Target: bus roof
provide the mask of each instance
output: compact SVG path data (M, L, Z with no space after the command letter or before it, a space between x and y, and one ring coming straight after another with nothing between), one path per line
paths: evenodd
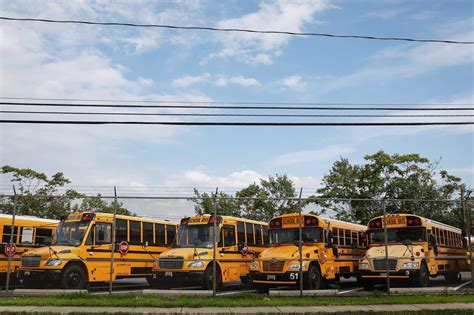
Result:
M414 214L406 213L405 213L395 213L391 214L387 214L387 217L392 216L413 216L418 218L422 220L422 222L427 223L432 225L436 225L444 228L445 229L453 231L457 233L461 233L462 231L460 228L454 227L447 224L443 223L430 219ZM383 216L379 216L371 219L369 222L376 219L383 218Z
M321 216L309 213L303 213L300 215L305 216L312 216L318 219L323 221L327 224L335 223L339 225L343 225L350 226L360 229L366 229L366 227L367 226L354 223L344 221L330 218L326 218ZM300 214L298 213L288 213L290 214L285 214L272 218L272 220L278 218L294 216L298 216Z
M16 215L15 218L15 220L26 220L42 222L51 223L58 223L59 221L60 220L47 219L30 216ZM11 219L12 219L12 215L8 214L1 214L0 212L0 218Z
M220 217L224 220L232 220L244 222L248 223L259 224L268 225L268 222L260 221L244 218L237 217L231 216L226 216L218 215L218 217ZM198 215L186 217L185 218L204 217L210 217L213 215L208 214L204 214L202 215Z
M148 222L159 223L169 225L178 225L178 223L169 221L154 219L153 218L139 217L132 216L122 215L117 214L116 217L118 219L135 220ZM97 216L95 217L100 217L113 218L113 213L93 212L89 211L85 211L83 212L76 212L77 214L80 213L85 213L83 214L89 213L94 214Z

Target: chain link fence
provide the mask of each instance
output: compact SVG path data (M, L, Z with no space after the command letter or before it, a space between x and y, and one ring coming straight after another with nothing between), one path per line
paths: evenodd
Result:
M463 261L470 262L471 276L474 280L472 250L463 253L455 248L467 247L473 234L472 226L474 201L466 198L454 200L333 198L320 198L310 195L315 189L301 189L297 195L289 198L246 198L233 196L236 190L232 188L200 188L200 195L190 188L172 188L156 187L152 188L84 187L80 189L81 196L66 196L59 191L57 196L41 196L16 194L13 186L13 193L5 192L0 196L0 213L11 214L11 226L15 227L15 219L17 215L37 215L50 218L59 219L58 215L78 211L93 211L114 213L109 274L109 292L113 290L114 260L116 256L115 214L127 211L138 217L145 217L179 223L182 218L205 213L215 217L232 214L244 216L250 219L263 219L268 222L272 217L286 213L294 213L298 217L297 238L293 244L285 244L295 249L291 257L271 257L262 254L263 247L256 253L242 253L242 244L237 240L234 245L238 248L239 255L225 258L218 249L221 233L219 224L215 219L212 225L211 257L197 257L206 265L212 262L211 286L214 296L219 287L218 267L223 264L238 261L258 265L256 269L266 276L269 281L280 279L279 270L275 271L276 264L293 265L292 279L302 297L304 289L311 288L312 266L333 265L336 274L345 251L351 250L341 245L341 235L335 236L332 230L323 231L320 242L324 243L322 247L307 241L304 231L304 215L310 213L319 215L323 218L336 218L343 221L366 225L375 216L382 216L381 235L382 239L375 242L371 233L353 234L351 239L344 235L344 245L350 239L351 248L359 251L359 256L345 257L345 261L361 262L368 258L365 247L377 247L381 254L377 258L370 261L372 273L366 275L377 275L379 281L385 273L384 285L389 294L392 281L397 280L396 275L401 276L393 264L409 258L415 263L420 261L421 256L436 261L442 257L430 257L431 253L420 253L421 247L413 245L413 241L398 240L396 235L387 227L387 219L393 213L407 213L430 218L462 229L462 239L455 235L454 230L445 225L441 232L437 230L431 231L435 239L430 241L431 236L427 234L423 236L430 249L436 247L443 247L442 251L451 254L442 268L437 265L436 270L442 274L448 274L454 266L451 261L455 261L456 268L468 270ZM2 260L7 262L5 290L9 290L10 279L15 270L12 266L15 256L6 254ZM11 251L10 244L14 243L14 228L10 228L10 235L3 235L4 252ZM308 255L308 248L315 253L325 247L326 252L334 252L330 255ZM402 256L393 251L394 243L406 249ZM181 259L176 263L192 263L196 261L195 257L191 259ZM357 267L346 274L357 275L361 269ZM43 212L39 213L33 206L41 205ZM420 271L420 265L412 264L412 269ZM273 266L268 273L262 266ZM321 267L316 274L322 279ZM226 192L224 196L219 192Z

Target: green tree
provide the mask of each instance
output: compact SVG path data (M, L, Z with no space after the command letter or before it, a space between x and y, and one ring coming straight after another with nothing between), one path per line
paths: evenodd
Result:
M11 177L11 182L15 185L17 192L17 214L24 215L30 215L45 218L58 218L63 215L69 213L72 208L73 201L81 195L72 189L67 189L61 193L58 189L70 183L70 180L64 176L63 172L58 172L49 177L45 174L28 168L22 169L6 165L1 168L1 174L5 175L9 174ZM1 207L2 211L6 213L13 213L14 198L10 197L3 200Z
M462 212L458 203L419 201L413 199L432 200L453 199L460 190L462 184L460 178L450 175L445 171L436 172L438 164L416 154L388 154L383 151L379 151L374 154L365 156L366 163L361 165L352 164L346 159L342 158L334 163L330 171L322 180L322 187L317 190L318 197L327 198L372 199L405 199L405 201L386 201L386 209L388 213L412 213L457 226L462 226ZM351 200L350 202L323 201L317 201L317 203L336 212L338 218L365 224L373 217L382 214L382 208L380 202ZM441 180L437 181L438 176Z
M277 175L273 177L271 176L267 179L260 179L259 183L254 183L236 193L235 198L231 199L231 195L223 192L218 192L218 196L224 199L217 199L217 214L243 217L256 220L269 221L272 217L287 213L295 212L298 210L297 206L298 202L294 200L289 200L286 198L296 198L297 196L293 181L285 175ZM195 197L190 200L194 202L195 213L200 215L214 213L214 195L203 193L202 194L196 189L194 189Z
M108 204L102 197L100 193L96 196L92 197L85 197L82 201L81 205L76 209L79 211L89 211L107 213L114 213L115 206L117 208L117 214L131 216L136 216L136 214L125 208L121 202L113 200Z
M220 199L215 200L215 194L201 193L195 188L194 191L195 197L190 199L190 201L194 202L194 207L195 213L199 215L208 214L214 214L215 205L217 207L217 211L218 215L237 216L241 215L240 209L236 200L234 199L230 199L231 196L224 192L218 192L217 195Z

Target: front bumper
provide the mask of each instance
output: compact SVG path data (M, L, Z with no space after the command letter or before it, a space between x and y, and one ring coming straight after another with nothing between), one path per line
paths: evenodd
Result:
M250 284L257 285L273 286L284 285L295 285L299 284L299 271L292 272L278 273L262 273L254 271L251 271L248 276ZM303 277L306 277L307 272L303 272Z
M57 281L61 279L62 269L48 269L46 270L20 270L18 273L18 277L21 279L40 281Z
M187 271L179 270L177 271L173 270L165 271L153 272L153 277L154 281L178 282L193 283L193 284L197 283L202 284L204 277L204 271Z
M419 275L419 269L403 269L398 271L390 271L388 274L388 278L396 280L409 280L415 278ZM375 282L380 282L380 283L384 282L387 277L387 272L381 271L359 270L362 279L365 280Z

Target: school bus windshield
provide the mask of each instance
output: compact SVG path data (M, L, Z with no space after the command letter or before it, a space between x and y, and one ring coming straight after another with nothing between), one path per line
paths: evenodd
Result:
M421 242L426 241L425 233L426 229L421 227L404 227L400 228L387 228L387 233L388 243L401 243L406 240L410 240L413 242ZM379 229L377 230L369 230L369 240L370 244L380 244L384 243L384 229Z
M282 229L269 229L270 240L270 244L293 244L294 242L299 240L299 228L286 228ZM315 243L322 242L322 229L317 227L302 227L302 238L303 242L308 243Z
M90 223L90 221L71 221L67 222L63 221L64 222L60 222L57 230L56 237L55 241L53 245L68 246L77 246L81 245L85 234Z
M212 248L214 235L213 230L213 225L201 224L197 225L180 225L178 233L178 243L177 247L201 247ZM219 241L219 239L216 240Z

